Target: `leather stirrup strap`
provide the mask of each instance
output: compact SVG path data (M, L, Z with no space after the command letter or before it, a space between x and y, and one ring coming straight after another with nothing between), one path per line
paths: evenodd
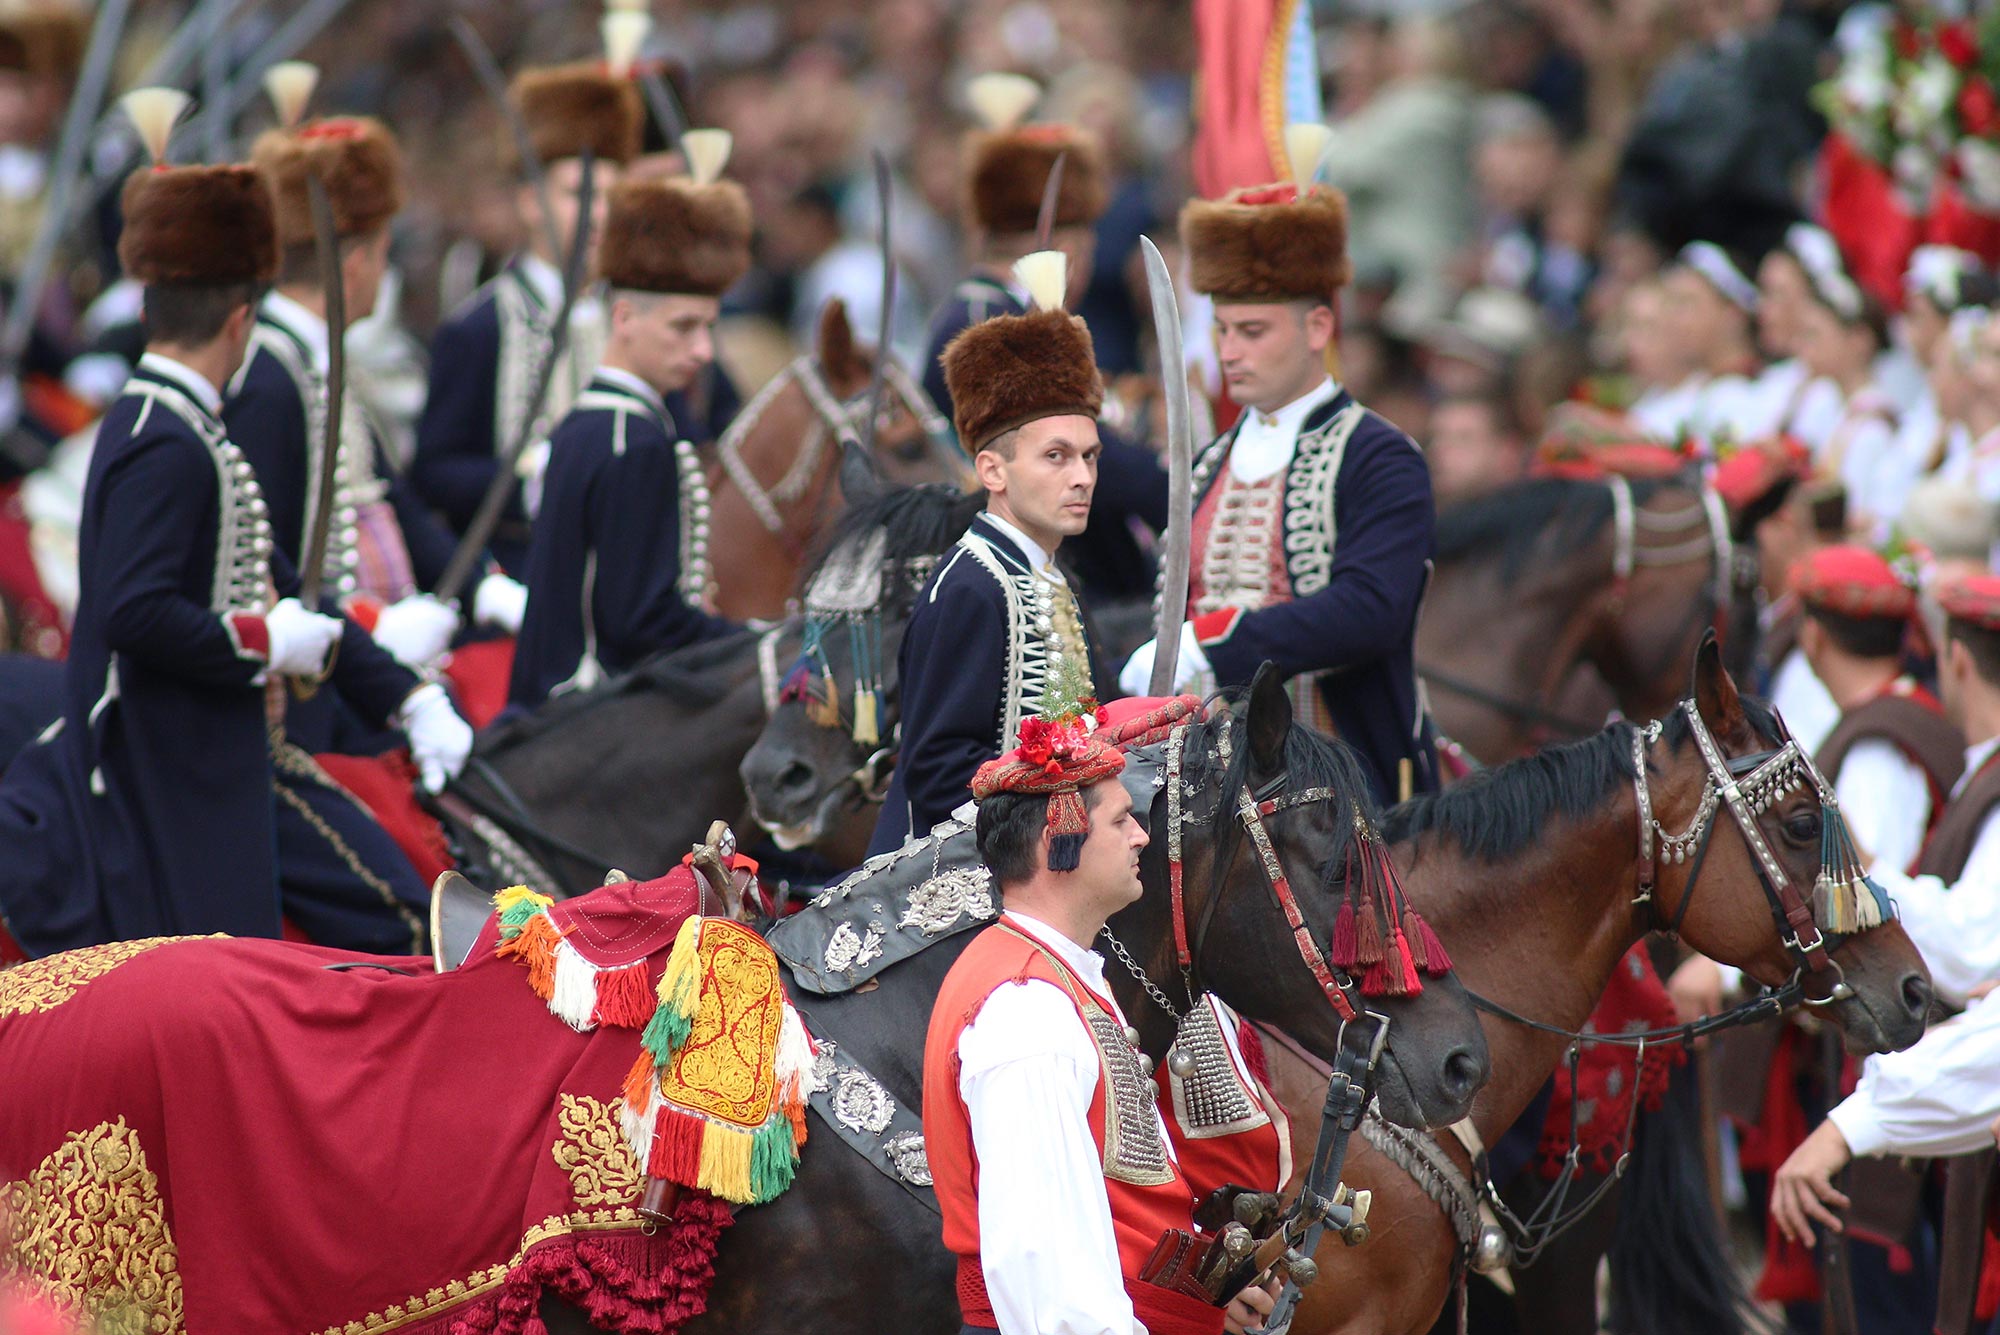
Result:
M1972 1335L1981 1264L1985 1251L1986 1226L1996 1187L1996 1173L2000 1171L2000 1153L1992 1148L1947 1160L1940 1262L1940 1284L1935 1335Z

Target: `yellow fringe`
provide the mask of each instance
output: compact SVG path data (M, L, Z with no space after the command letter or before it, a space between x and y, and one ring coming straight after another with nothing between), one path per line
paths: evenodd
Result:
M746 1202L753 1198L751 1175L752 1156L755 1140L754 1133L710 1121L704 1129L697 1186L727 1200Z
M524 900L529 901L538 909L546 909L554 903L552 898L534 892L524 885L515 885L499 891L494 897L494 909L503 913Z
M661 1005L691 1020L699 1009L699 991L700 973L699 942L703 919L698 913L687 918L680 927L670 957L655 992Z

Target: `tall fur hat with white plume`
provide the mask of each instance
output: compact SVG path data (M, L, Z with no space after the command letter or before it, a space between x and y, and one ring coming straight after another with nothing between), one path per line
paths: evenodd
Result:
M966 206L972 220L988 234L1021 234L1035 231L1046 185L1059 157L1064 163L1053 225L1061 227L1092 225L1106 207L1107 189L1098 147L1088 134L1067 125L1022 123L1042 92L1037 84L1024 76L998 73L978 76L966 84L966 98L980 126L969 135L966 153Z
M1189 202L1180 215L1180 229L1195 289L1220 301L1263 302L1303 299L1330 302L1351 275L1346 251L1347 203L1342 192L1312 182L1332 138L1325 126L1301 123L1286 128L1285 139L1293 179L1283 183L1235 191L1222 200Z
M249 166L171 166L166 163L168 141L189 100L186 94L171 88L141 88L125 95L120 103L141 137L153 166L133 172L121 193L124 225L117 250L125 273L146 286L223 286L240 283L267 284L275 276L278 258L272 199L262 175Z
M1033 308L1023 315L995 317L966 328L947 345L941 357L954 411L954 424L966 452L975 453L1004 433L1043 417L1078 415L1096 417L1102 406L1102 383L1095 363L1093 342L1084 321L1063 309L1067 258L1061 251L1042 251L1024 257L1014 265L1015 276L1030 293Z

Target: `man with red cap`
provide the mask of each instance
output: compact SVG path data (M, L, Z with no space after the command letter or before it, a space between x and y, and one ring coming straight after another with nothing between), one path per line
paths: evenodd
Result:
M1841 710L1840 720L1815 753L1816 763L1834 784L1850 832L1873 860L1901 870L1912 865L1935 816L1963 769L1963 741L1934 695L1902 671L1903 646L1916 608L1916 592L1881 555L1867 548L1845 545L1821 548L1797 567L1791 581L1805 611L1798 646Z
M1973 991L2000 978L2000 577L1988 575L1960 581L1939 592L1947 626L1938 658L1939 685L1946 716L1959 728L1965 745L1964 770L1936 821L1910 875L1878 858L1870 873L1896 901L1904 927L1924 957L1941 998L1961 1006Z
M1166 1230L1193 1231L1194 1197L1170 1149L1147 1066L1104 978L1104 960L1089 947L1109 917L1140 897L1139 856L1148 839L1119 780L1124 756L1091 734L1093 719L1075 707L1022 723L1019 747L981 766L973 780L978 848L1000 889L1003 917L977 935L946 976L933 1010L925 1048L923 1122L946 1246L958 1257L958 1296L966 1330L1087 1335L1211 1335L1252 1324L1271 1306L1269 1294L1254 1289L1227 1312L1137 1277Z

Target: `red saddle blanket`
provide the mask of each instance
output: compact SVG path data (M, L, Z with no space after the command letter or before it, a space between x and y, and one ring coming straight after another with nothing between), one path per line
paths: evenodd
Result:
M704 1192L683 1191L672 1226L644 1227L635 1208L644 1179L619 1126L621 1088L638 1050L635 1031L608 1025L580 1033L553 1014L516 960L497 957L498 923L490 919L464 968L449 974L416 973L409 957L373 958L285 942L200 937L120 943L38 960L0 975L0 1271L17 1262L59 1300L92 1314L138 1307L154 1331L434 1335L540 1329L536 1308L545 1290L577 1303L601 1330L670 1332L704 1309L716 1241L730 1211ZM558 906L566 939L590 957L621 964L641 958L656 980L698 899L694 875L682 867L655 882L616 884Z

